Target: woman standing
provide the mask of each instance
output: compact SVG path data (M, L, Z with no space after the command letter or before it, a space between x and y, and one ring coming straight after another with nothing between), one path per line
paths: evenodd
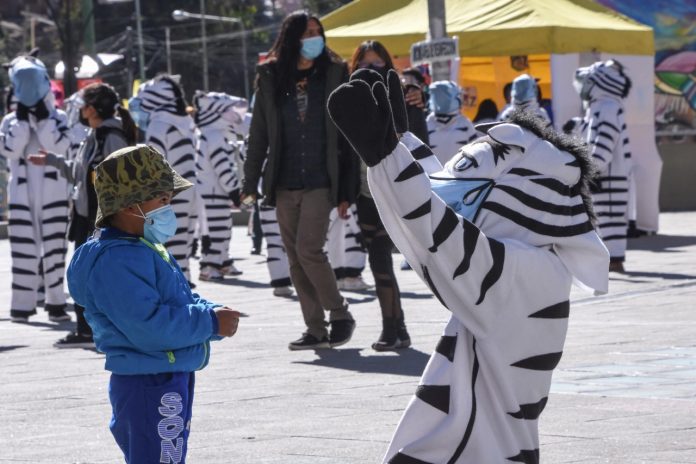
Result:
M47 165L55 167L72 185L72 208L68 230L68 239L75 242L75 248L85 243L94 231L97 207L97 200L92 179L95 167L112 152L136 143L137 131L134 123L126 109L120 106L120 98L114 89L106 83L90 84L81 91L82 105L80 109L80 121L91 129L81 145L74 160L69 160L65 156L41 150L39 154L29 155L28 160L35 165ZM93 347L92 331L84 317L84 308L76 304L75 309L77 323L76 330L56 342L54 346L59 348L72 347Z
M410 337L406 329L400 296L400 292L393 268L392 254L393 244L381 220L367 182L367 166L361 161L358 193L357 197L358 221L368 252L368 258L375 282L376 291L382 313L383 329L379 339L371 346L378 352L411 346ZM365 41L355 50L351 62L351 70L371 69L379 73L385 83L389 69L394 69L390 55L384 46L377 41ZM410 126L410 115L415 114L424 118L423 111L413 105L406 106L416 109L408 113Z
M318 18L302 10L291 14L285 19L267 60L257 68L256 93L244 171L243 202L253 204L264 164L263 184L264 206L275 206L281 235L288 257L291 277L297 291L307 330L299 339L288 344L290 351L334 347L347 343L352 336L355 324L347 303L338 291L334 274L323 250L332 207L338 206L340 216L346 218L350 199L342 187L352 171L344 164L351 159L346 156L347 146L328 117L326 106L329 94L348 78L347 67L341 59L325 46L324 30ZM330 334L326 327L324 310L329 311Z

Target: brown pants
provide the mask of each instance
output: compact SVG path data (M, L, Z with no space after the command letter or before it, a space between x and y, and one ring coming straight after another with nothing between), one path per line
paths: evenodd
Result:
M330 311L330 321L345 320L352 320L352 316L345 305L344 300L337 288L334 273L323 249L328 229L331 206L329 190L325 188L308 190L278 190L276 197L276 213L282 239L288 256L290 275L297 292L308 333L320 339L327 335L324 310Z

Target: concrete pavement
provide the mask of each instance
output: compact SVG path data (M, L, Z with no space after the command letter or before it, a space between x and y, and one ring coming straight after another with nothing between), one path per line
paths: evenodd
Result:
M232 248L245 275L222 284L200 283L199 293L245 312L236 337L215 344L210 366L198 374L188 463L233 463L348 464L380 462L398 418L414 392L421 371L438 339L448 315L413 272L397 271L408 325L414 344L412 348L395 353L376 353L369 348L381 329L378 305L372 292L345 292L358 323L353 341L340 349L315 352L289 352L286 345L304 330L296 299L273 298L262 257L247 255L251 244L242 228L235 228ZM625 275L612 274L609 296L595 298L575 289L572 298L570 328L563 358L555 373L550 400L541 419L541 460L546 463L696 463L696 213L673 213L661 215L661 235L631 241ZM89 349L55 350L51 344L71 326L49 323L42 313L29 326L9 323L10 269L9 242L0 240L0 301L4 301L0 324L0 463L121 463L121 456L107 428L110 412L107 394L108 373L103 370L103 356Z

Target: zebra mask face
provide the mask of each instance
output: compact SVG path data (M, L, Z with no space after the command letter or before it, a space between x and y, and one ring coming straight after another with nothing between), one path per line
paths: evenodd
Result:
M535 132L523 126L536 123L518 115L514 123L502 123L489 128L486 136L463 147L440 171L430 175L432 190L461 216L476 224L487 236L497 239L511 239L534 246L552 248L571 271L580 285L601 291L606 290L606 282L586 270L606 267L596 267L592 260L605 261L607 256L606 249L595 231L588 212L590 201L583 187L583 167L591 162L582 154L570 152L553 145L560 140L548 140L539 136L534 132L554 137L542 128L534 128Z

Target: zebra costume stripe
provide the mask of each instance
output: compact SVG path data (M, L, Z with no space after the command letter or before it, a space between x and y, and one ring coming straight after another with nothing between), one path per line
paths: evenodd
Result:
M280 233L280 229L277 220L275 207L260 205L259 213L263 235L266 242L267 257L266 262L270 276L270 285L275 288L293 285L290 278L288 260Z
M357 222L357 206L354 204L349 207L349 217L345 220L338 217L338 211L335 207L330 214L330 221L327 236L326 249L328 257L337 279L341 279L347 277L356 277L360 276L365 267L367 254L362 244L361 232Z
M431 112L426 119L429 137L430 147L435 153L440 163L444 164L456 154L462 146L474 141L479 135L471 122L466 116L459 114L452 116L441 116Z
M65 255L67 250L66 233L68 218L68 183L54 167L28 164L25 157L42 149L58 153L66 153L70 145L65 113L55 108L53 104L53 95L49 93L43 99L49 111L49 118L39 121L31 114L28 122L18 120L15 112L6 115L0 123L0 154L9 160L10 176L8 191L9 200L8 227L12 261L12 296L10 306L12 315L35 315L39 288L44 285L46 310L64 306L66 301L63 285L64 277Z
M583 121L578 129L583 139L588 143L594 160L599 169L599 175L596 179L597 188L593 196L594 208L599 220L599 231L610 253L611 261L624 262L627 242L629 187L629 178L632 167L631 150L624 114L622 99L627 96L632 82L625 74L621 65L612 59L606 62L598 62L589 67L576 70L576 80L583 99L589 103Z
M581 144L557 134L538 118L521 111L510 116L513 123L496 124L488 129L486 136L466 146L439 171L436 156L414 156L413 135L392 146L394 132L391 108L399 109L399 101L390 104L384 86L350 81L333 92L327 104L331 118L370 167L367 173L370 189L388 233L405 258L452 315L425 370L420 383L397 428L383 462L395 464L538 462L539 446L538 419L548 399L552 372L562 356L568 321L567 303L573 281L601 293L608 288L608 252L590 223L591 203L586 187L592 164ZM390 154L373 150L379 150L394 146ZM525 220L511 213L524 213Z
M239 192L239 184L235 159L237 155L237 148L235 128L242 123L247 107L246 100L222 93L208 92L210 93L197 92L194 101L196 112L195 120L198 128L196 133L197 145L197 187L202 203L205 216L201 218L207 225L207 234L209 238L209 245L203 249L200 263L201 267L208 266L220 271L232 264L229 247L232 233L232 214L230 206L231 196Z
M181 88L170 76L160 76L141 84L137 96L140 100L142 110L150 116L145 136L146 143L161 152L174 170L187 180L196 185L195 146L195 138L193 120L185 113L185 103ZM179 194L172 200L171 204L177 218L177 230L175 235L167 242L166 246L177 261L188 280L190 280L189 259L192 253L194 236L197 221L196 188L191 188Z

